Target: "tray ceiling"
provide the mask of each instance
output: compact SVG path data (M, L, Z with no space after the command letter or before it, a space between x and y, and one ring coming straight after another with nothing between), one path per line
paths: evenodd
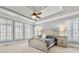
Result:
M68 14L72 14L70 15L77 13L79 12L79 7L79 6L62 6L64 7L58 6L0 6L0 15L2 13L7 15L8 13L8 16L18 17L18 15L20 15L19 18L20 18L25 17L23 19L27 20L25 19L29 18L27 19L31 21L31 22L42 23L47 22L52 20L61 18L62 17L67 15L68 18L69 17L71 16L68 16ZM33 11L35 7L35 11L38 12L42 12L42 14L38 16L42 17L40 18L42 19L40 19L36 22L33 18L32 20L32 15L30 15L34 12ZM4 12L6 10L9 12ZM2 9L4 10L1 10ZM16 16L16 14L17 14L17 15ZM21 17L21 16L22 16L23 17ZM73 17L73 16L72 15L72 17ZM75 16L74 15L74 17L75 17ZM78 12L77 12L77 11L78 11Z
M46 6L4 6L3 8L8 10L9 11L20 15L28 18L31 20L35 20L33 19L32 18L31 14L32 14L35 7L35 11L38 12L42 12L41 16L40 14L39 16L42 18L38 20L41 21L43 20L40 20L50 16L58 13L63 11L63 8L59 6L48 6L50 7Z

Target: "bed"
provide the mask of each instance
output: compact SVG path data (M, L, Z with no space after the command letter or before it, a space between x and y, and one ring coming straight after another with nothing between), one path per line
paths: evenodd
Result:
M38 37L39 38L34 37L29 40L28 43L29 41L29 46L33 47L42 51L47 52L48 52L49 49L56 44L56 39L57 33L55 31L49 32L51 31L45 32L44 30L43 34L46 34L46 36L44 35L45 36L40 38Z

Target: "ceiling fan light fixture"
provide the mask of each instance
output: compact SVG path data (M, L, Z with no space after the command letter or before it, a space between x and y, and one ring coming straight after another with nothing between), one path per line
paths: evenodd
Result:
M40 20L38 19L40 18L38 18L34 15L32 15L32 19L36 21Z
M34 15L32 15L32 19L36 19L37 17Z

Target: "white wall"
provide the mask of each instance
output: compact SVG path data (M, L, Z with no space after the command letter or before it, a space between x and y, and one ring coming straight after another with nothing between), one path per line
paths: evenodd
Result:
M57 28L59 27L57 26L65 21L66 20L52 20L54 21L43 23L35 26L38 26L42 28L43 29L48 28L52 28L50 29L54 28L52 29Z
M42 28L57 28L58 30L59 25L64 24L65 24L66 21L69 20L79 19L79 17L73 17L75 18L70 17L72 18L67 18L63 19L53 20L49 22L42 23L35 26L38 26Z
M67 29L65 33L66 33L66 35L68 37L68 40L74 40L75 41L76 39L72 38L72 36L74 33L71 32L75 29L73 27L71 28L71 24L67 24L69 21L74 20L73 22L77 20L79 21L79 17L75 17L73 18L72 16L71 18L59 19L58 20L54 20L50 22L44 23L35 26L41 27L42 29L45 29L46 28L56 29L58 31L59 30L59 26L63 24L64 25L68 26L66 27L68 30ZM78 34L77 34L77 37L78 37ZM73 29L72 28L73 28ZM67 32L67 33L66 32Z

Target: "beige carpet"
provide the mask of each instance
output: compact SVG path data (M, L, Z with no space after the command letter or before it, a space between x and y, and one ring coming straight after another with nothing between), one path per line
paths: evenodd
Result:
M19 41L21 42L17 42L12 44L7 45L9 44L0 44L0 53L45 53L41 51L31 47L29 47L27 41ZM79 48L75 47L70 47L66 48L56 46L52 47L49 51L51 53L79 53Z
M55 46L53 47L48 51L51 53L79 53L79 48L77 47L69 47L67 48Z

